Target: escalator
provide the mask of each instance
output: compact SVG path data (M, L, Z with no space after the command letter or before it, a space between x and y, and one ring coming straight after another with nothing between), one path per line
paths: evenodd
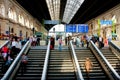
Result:
M74 67L70 53L68 50L69 49L65 49L61 51L55 50L51 50L49 60L48 69L47 76L47 80L76 80L75 70Z
M34 49L30 49L28 53L28 64L27 64L25 72L22 74L21 71L22 71L20 67L18 71L18 72L15 78L15 80L40 80L41 78L43 67L46 53L46 49L42 49L32 48Z
M112 66L118 73L120 76L120 68L119 70L120 66L119 68L120 64L120 62L119 58L115 55L109 47L107 47L100 49L100 50L106 58L108 61Z
M79 64L81 69L82 75L83 73L84 80L109 80L107 76L99 63L94 55L91 51L91 50L86 48L83 48L79 49L75 49L76 55L78 59ZM90 70L89 77L88 76L85 69L85 66L84 66L86 58L90 58L91 61L93 65L92 69Z

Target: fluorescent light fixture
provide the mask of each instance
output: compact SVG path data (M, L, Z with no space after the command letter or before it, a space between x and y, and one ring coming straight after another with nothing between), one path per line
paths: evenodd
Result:
M69 23L76 13L84 1L85 0L67 0L67 1L64 13L62 22Z
M51 20L59 20L60 10L60 0L46 0L46 1L49 11L51 18Z

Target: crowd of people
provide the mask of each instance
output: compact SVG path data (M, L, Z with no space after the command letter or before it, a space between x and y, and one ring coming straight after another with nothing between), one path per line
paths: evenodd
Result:
M99 48L108 47L108 42L112 40L111 38L106 39L108 38L104 37L98 36L91 35L93 36L83 35L80 37L79 36L73 37L69 35L65 38L65 44L66 46L69 45L69 41L72 40L74 46L75 45L77 47L85 47L85 44L88 49L90 40L92 40L95 45ZM88 56L85 60L85 63L84 64L87 76L89 79L89 74L93 67L93 64L89 57ZM58 50L61 51L62 49L63 40L61 36L58 38ZM50 39L51 42L50 47L51 50L54 49L55 44L55 40L54 36L51 36Z
M99 48L106 47L108 47L108 42L112 40L108 39L105 37L104 38L100 36L96 36L92 35L93 36L84 35L82 36L79 37L79 36L71 38L73 42L73 45L76 45L76 47L85 47L85 44L88 49L90 40L92 40L95 45ZM67 40L66 43L67 45Z
M14 58L14 55L17 55L20 51L25 43L29 40L31 45L31 46L35 47L33 46L40 46L40 38L34 37L30 37L23 40L20 38L16 36L16 34L10 38L11 42L10 46L6 45L5 44L1 50L0 49L3 60L3 63L4 61L3 67L7 65L7 66L11 66L9 65L13 62ZM95 45L99 48L101 48L105 46L108 46L108 42L112 40L111 39L107 39L106 37L104 38L100 36L99 37L97 36L91 36L85 35L73 37L69 35L66 37L65 38L65 44L66 46L69 45L69 41L72 40L74 46L75 45L77 47L85 47L85 43L87 48L89 47L89 41L92 40ZM23 54L22 57L21 64L22 70L22 74L25 71L28 59L26 55L27 54ZM93 65L90 59L88 58L86 58L85 64L85 68L88 75L90 71L90 69L91 69ZM48 41L50 38L51 43L50 44L50 48L52 51L55 47L55 40L54 36L51 36L51 37L47 39ZM61 51L62 51L63 40L61 35L58 39L58 50Z
M0 51L2 59L3 59L2 68L1 70L4 72L6 71L13 61L15 57L15 55L17 55L21 50L23 46L26 42L28 40L22 40L20 37L16 36L16 34L12 36L8 39L10 39L10 43L3 46L1 50Z
M32 36L28 38L29 42L30 40L31 46L40 46L40 38L38 37L34 37Z
M21 50L24 45L27 41L30 41L31 47L38 46L40 46L40 37L36 37L32 36L24 39L21 37L16 36L16 34L13 35L9 37L10 43L9 45L4 45L0 51L2 59L3 59L2 69L4 73L6 71L13 61L15 57L15 55L17 55ZM24 53L22 56L21 65L22 68L23 70L24 69L23 71L22 69L22 72L23 73L25 71L25 66L26 66L27 62L26 64L25 59L27 61L28 58L27 57Z
M106 47L108 47L108 42L112 40L108 39L105 37L104 38L100 36L96 36L92 35L92 36L85 35L73 37L69 35L66 37L64 38L66 39L62 39L62 36L59 37L57 41L58 41L58 49L61 51L63 43L64 40L65 42L66 47L68 44L69 46L69 41L72 40L73 45L77 47L85 47L85 45L88 49L90 40L92 40L95 45L99 48ZM54 36L52 36L49 38L51 42L50 49L54 49L55 44L55 40L56 41Z

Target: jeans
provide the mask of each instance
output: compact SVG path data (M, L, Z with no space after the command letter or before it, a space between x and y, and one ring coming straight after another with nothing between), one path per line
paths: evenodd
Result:
M63 50L62 49L62 45L60 43L59 45L59 51Z

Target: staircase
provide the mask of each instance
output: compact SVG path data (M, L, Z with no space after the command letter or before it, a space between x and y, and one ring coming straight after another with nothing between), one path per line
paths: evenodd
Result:
M28 63L26 67L26 70L22 75L21 71L21 67L18 72L15 80L40 80L41 78L43 67L46 53L46 49L37 49L33 48L32 50L31 48L28 54Z
M4 74L3 69L3 63L4 65L3 59L1 53L0 54L0 80L2 78Z
M0 79L3 77L5 72L7 71L9 67L5 67L5 61L3 59L2 53L0 51ZM7 41L1 40L0 39L0 43L3 44ZM7 46L10 46L10 43L8 43ZM13 56L16 57L16 55Z
M57 50L51 50L50 57L49 58L49 62L47 76L47 80L76 80L75 71L74 70L74 66L71 58L70 51L69 53L68 49L65 49L61 51L61 52Z
M120 76L120 61L117 56L113 53L109 47L108 48L104 48L100 49L101 51L108 61L112 66L119 74Z
M81 69L82 75L83 73L84 80L109 80L103 70L99 63L93 54L90 50L91 49L84 48L80 48L82 49L75 49L76 55L78 59L79 64ZM93 65L92 69L90 70L89 77L87 75L84 64L85 64L85 61L87 57L90 58L91 61Z

